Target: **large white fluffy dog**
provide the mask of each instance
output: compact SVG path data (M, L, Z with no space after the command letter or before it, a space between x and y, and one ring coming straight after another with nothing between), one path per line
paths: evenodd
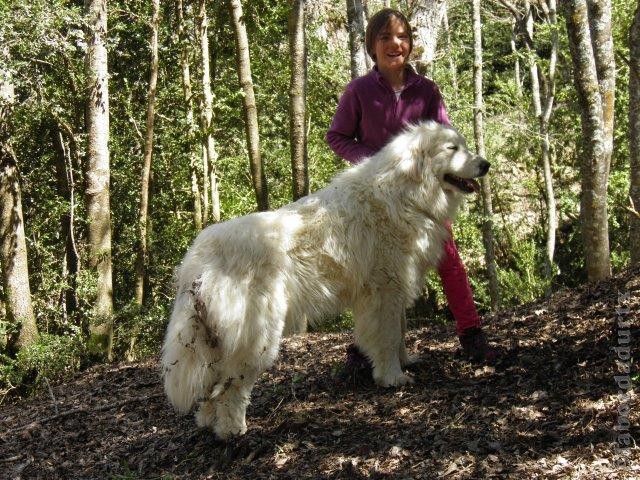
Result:
M464 194L479 188L474 178L486 174L490 163L468 151L464 140L456 130L431 122L410 126L374 156L338 175L326 188L275 211L256 213L207 227L198 236L177 269L177 296L163 346L162 359L165 391L171 403L179 412L187 412L198 402L197 424L212 428L221 439L246 432L245 412L256 377L274 362L285 325L295 324L298 318L321 319L351 308L354 314L356 343L372 362L374 380L381 386L402 385L412 380L401 369L411 361L405 349L403 335L403 314L420 292L426 270L437 265L447 236L446 222L454 216Z

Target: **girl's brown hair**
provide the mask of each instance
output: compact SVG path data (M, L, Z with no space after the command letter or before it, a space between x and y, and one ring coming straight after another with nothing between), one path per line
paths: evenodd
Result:
M407 19L402 13L397 10L389 8L385 8L375 13L370 19L367 26L365 36L365 46L370 57L375 61L375 42L380 32L385 28L386 28L392 19L397 19L402 23L409 37L409 52L411 52L413 47L413 40L411 27Z

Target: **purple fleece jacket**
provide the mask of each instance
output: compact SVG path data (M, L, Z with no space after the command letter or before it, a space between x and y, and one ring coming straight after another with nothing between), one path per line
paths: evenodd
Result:
M381 149L387 142L407 124L423 120L434 120L443 124L450 124L442 97L436 84L432 81L416 73L411 67L407 67L405 86L398 100L391 86L375 67L369 73L350 82L341 97L330 128L326 136L327 143L336 154L352 163L357 163L364 158L371 156Z

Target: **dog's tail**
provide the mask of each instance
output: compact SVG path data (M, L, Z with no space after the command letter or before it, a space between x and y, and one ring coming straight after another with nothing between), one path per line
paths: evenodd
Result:
M178 412L187 413L195 402L211 394L211 390L217 381L215 368L217 355L216 340L207 327L205 306L198 298L196 284L190 289L180 289L177 296L163 345L161 361L165 392L170 402Z

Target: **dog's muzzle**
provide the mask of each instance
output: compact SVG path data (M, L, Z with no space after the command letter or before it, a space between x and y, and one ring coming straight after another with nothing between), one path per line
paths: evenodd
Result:
M476 157L476 159L479 163L478 167L479 173L478 177L481 177L487 174L489 170L491 165L488 161L481 157Z

